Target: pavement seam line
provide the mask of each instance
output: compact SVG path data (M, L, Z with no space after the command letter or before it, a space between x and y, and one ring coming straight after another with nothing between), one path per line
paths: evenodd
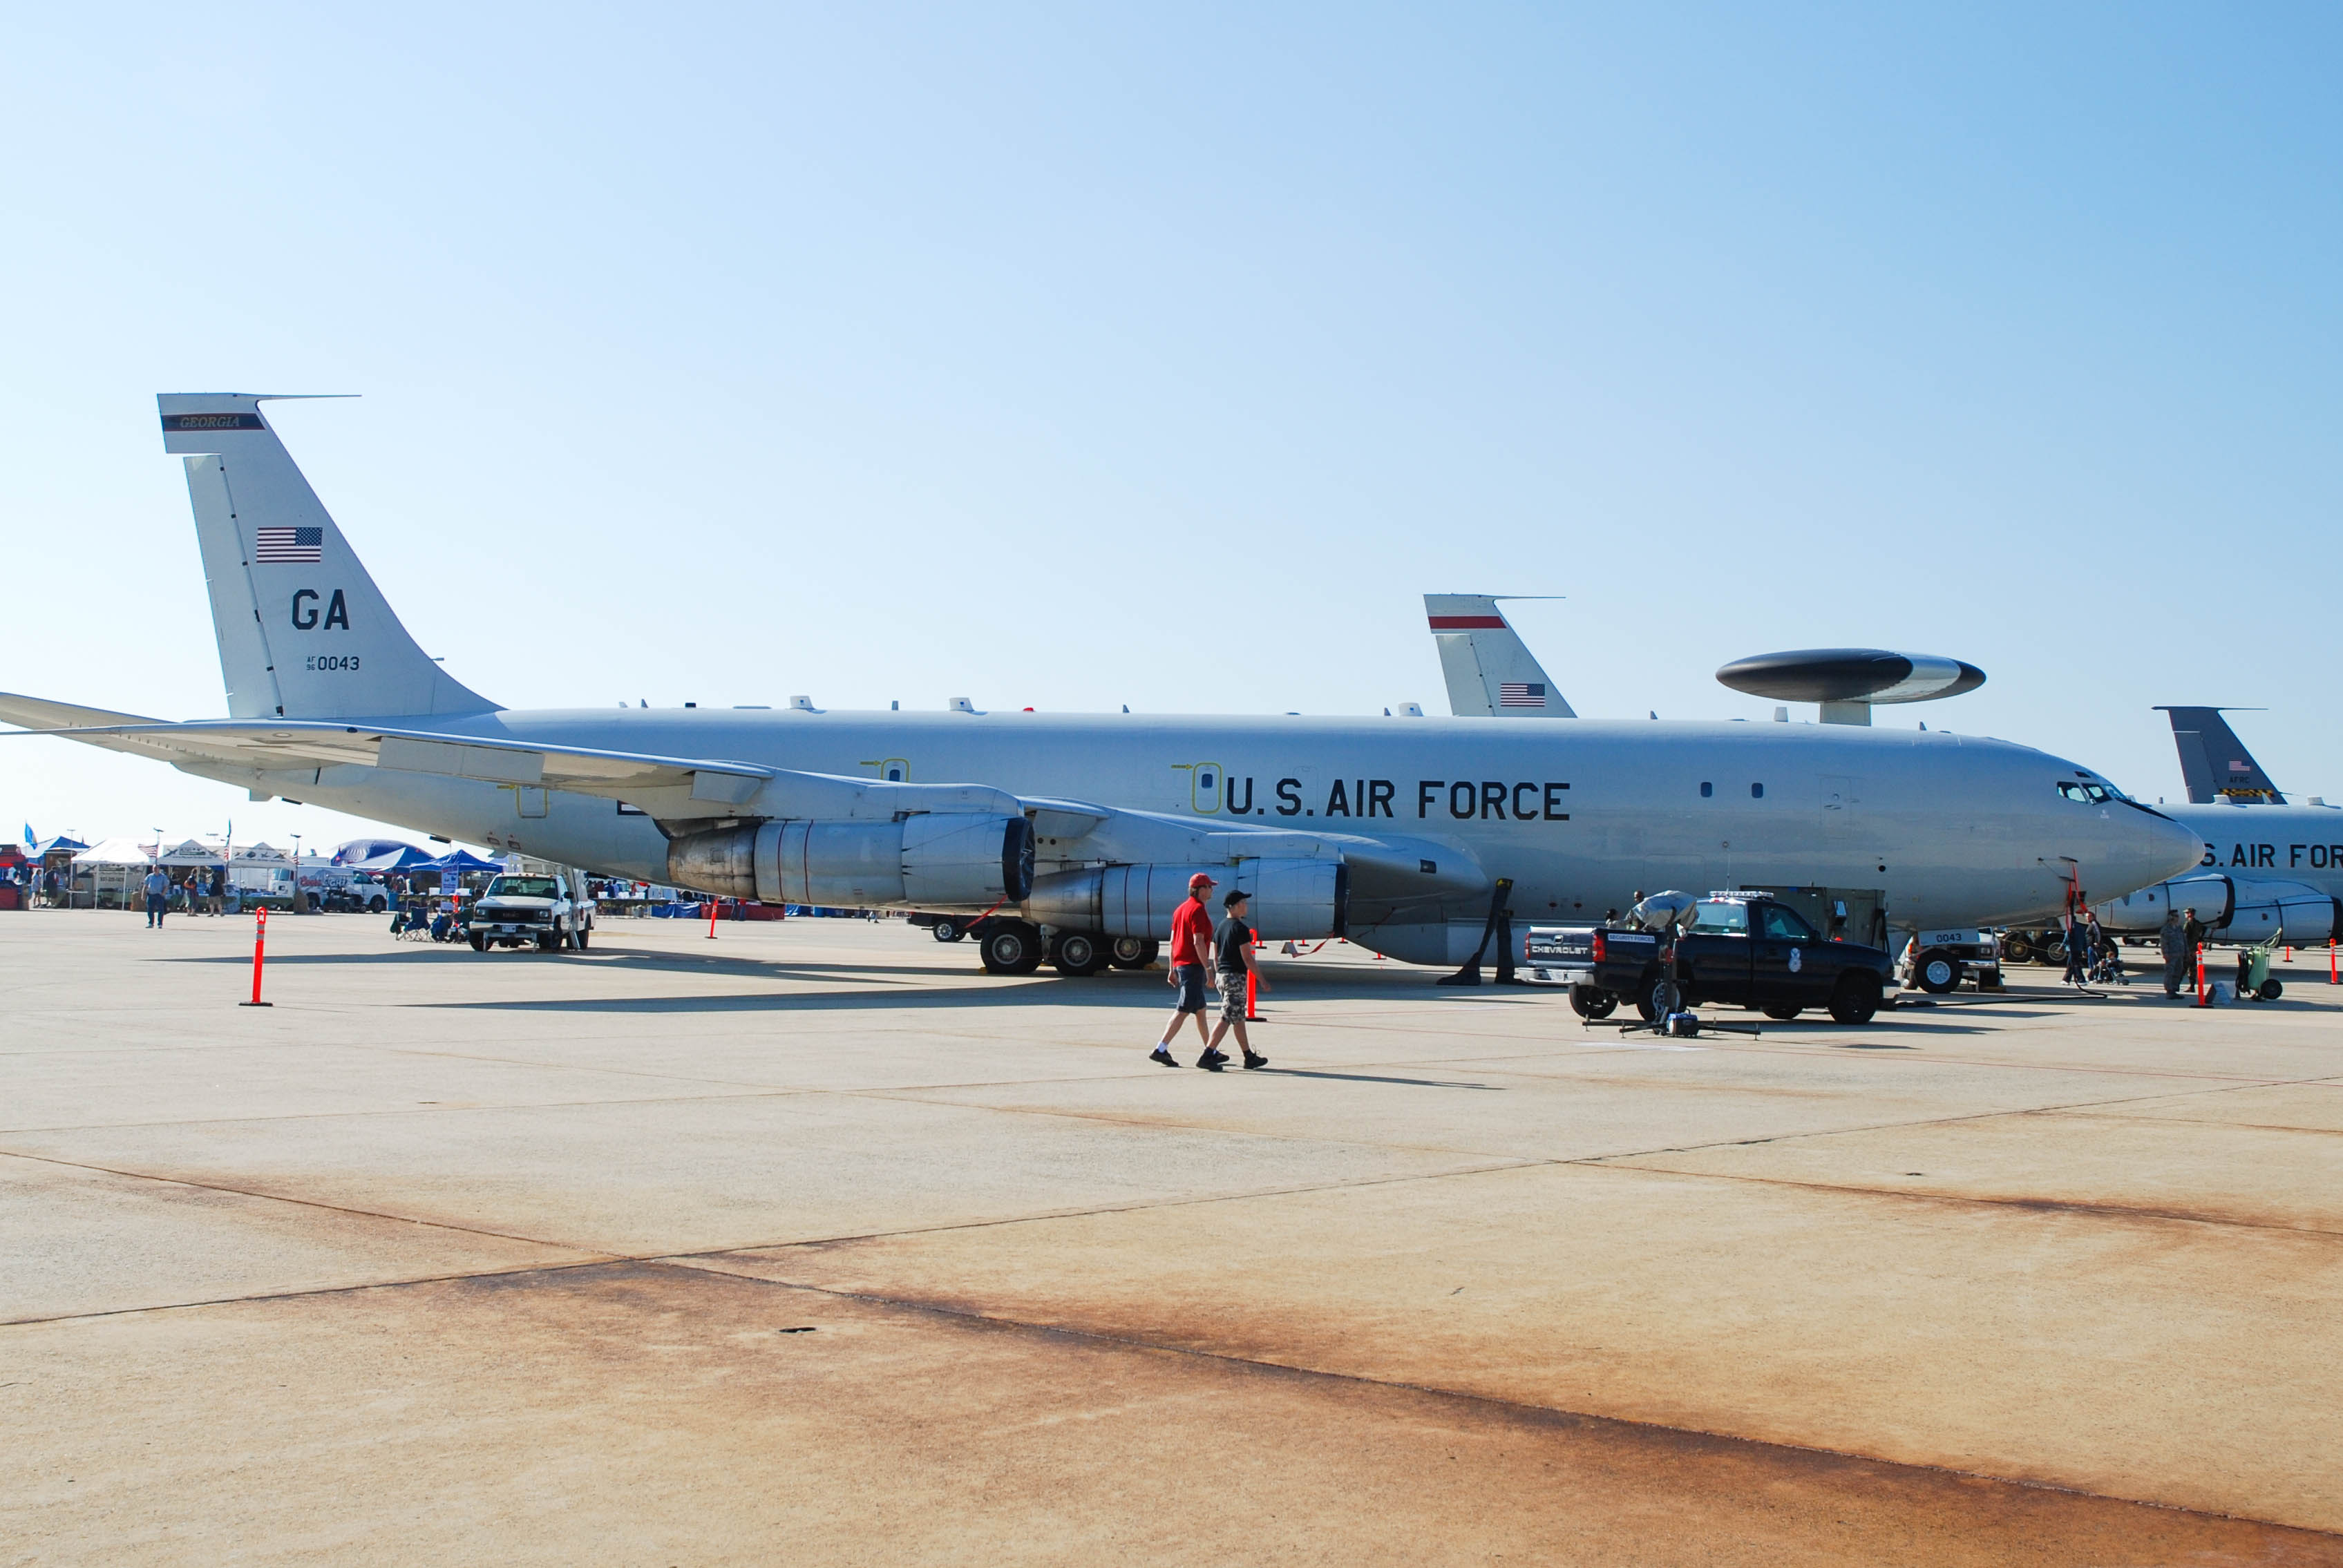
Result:
M623 1261L624 1255L482 1228L400 1215L215 1183L126 1170L0 1147L0 1156L69 1169L101 1173L125 1180L186 1188L322 1211L327 1212L483 1237L566 1251L589 1253L603 1261Z

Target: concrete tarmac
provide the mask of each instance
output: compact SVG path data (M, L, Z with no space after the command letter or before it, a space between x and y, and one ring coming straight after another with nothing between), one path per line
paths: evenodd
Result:
M0 1563L2343 1563L2343 990L2301 967L2278 1003L2196 1010L2140 982L2102 999L2062 995L2041 970L2007 999L1900 1009L1855 1030L1809 1020L1681 1043L1582 1025L1554 990L1434 989L1432 975L1337 948L1273 964L1261 1072L1167 1071L1144 1060L1168 1005L1161 972L1001 980L900 923L606 921L591 953L553 958L397 942L373 917L274 921L266 1010L246 1010L251 920L35 911L0 919Z

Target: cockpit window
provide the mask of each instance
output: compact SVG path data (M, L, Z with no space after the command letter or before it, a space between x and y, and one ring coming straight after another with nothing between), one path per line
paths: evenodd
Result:
M1704 900L1696 904L1694 920L1690 929L1696 931L1728 934L1746 934L1748 930L1748 910L1745 903Z
M2088 803L2104 803L2119 798L2117 792L2101 784L2061 781L2057 785L2058 791L2062 797L2074 801Z

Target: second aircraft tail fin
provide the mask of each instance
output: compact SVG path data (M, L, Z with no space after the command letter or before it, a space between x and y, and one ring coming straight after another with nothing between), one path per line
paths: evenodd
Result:
M482 712L497 706L445 674L407 632L262 414L262 395L160 395L166 451L184 456L231 717L307 719L413 716Z
M1498 596L1428 594L1423 596L1430 626L1439 648L1452 713L1456 716L1541 717L1577 717L1498 608Z
M2189 801L2199 804L2228 799L2255 800L2284 805L2285 798L2236 736L2218 708L2171 706L2159 709L2169 716Z

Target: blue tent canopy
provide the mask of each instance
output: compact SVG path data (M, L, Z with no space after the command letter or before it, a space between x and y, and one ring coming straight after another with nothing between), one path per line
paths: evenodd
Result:
M349 869L373 873L403 872L437 866L437 862L425 851L409 844L397 844L394 848L368 858L341 861Z
M337 848L333 854L331 863L337 866L370 865L385 857L403 852L412 853L417 859L429 859L429 853L401 840L384 839L361 839L346 842ZM406 869L406 864L390 867L396 870Z
M462 874L483 872L500 872L506 869L501 861L482 859L460 849L447 855L433 859L425 860L404 869L415 871L453 871Z

